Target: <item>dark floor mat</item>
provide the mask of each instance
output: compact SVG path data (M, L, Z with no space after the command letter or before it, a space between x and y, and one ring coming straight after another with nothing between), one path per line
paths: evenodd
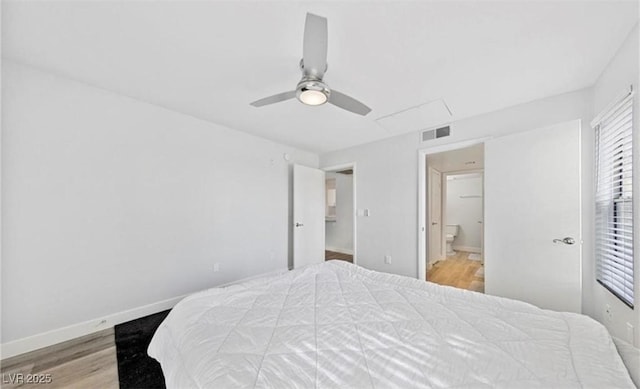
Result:
M159 363L154 359L147 355L147 348L157 328L169 313L169 310L124 323L115 326L115 339L117 351L118 370L120 389L137 389L166 388L162 371Z

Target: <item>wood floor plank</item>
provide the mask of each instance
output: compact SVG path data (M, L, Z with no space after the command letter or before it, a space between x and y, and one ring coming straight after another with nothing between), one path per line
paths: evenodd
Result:
M6 389L21 388L19 389L34 388L46 389L67 388L118 388L119 386L114 330L111 328L103 331L7 359L0 362L0 368L3 378L2 388ZM18 372L25 380L28 374L35 374L41 376L50 375L51 383L44 383L30 384L26 382L11 382L11 377L15 377Z
M77 359L82 357L110 347L115 344L113 327L98 332L64 342L48 347L23 354L10 358L1 361L0 366L1 372L12 371L17 366L22 366L26 363L35 361L33 368L34 372L46 370L53 366L59 365L71 360Z
M53 389L62 388L102 388L106 389L119 387L118 378L116 349L115 344L113 347L103 350L97 352L55 367L47 371L52 375L52 384L49 388ZM42 385L36 385L26 388L30 388L42 387Z
M325 250L325 260L330 260L335 259L342 260L353 263L353 255L336 252L327 250Z
M435 263L427 272L427 280L438 284L451 286L468 290L484 293L484 273L479 269L483 269L483 263L480 261L467 259L470 253L461 251L458 251L455 255L447 257L447 259ZM476 275L481 274L482 276Z

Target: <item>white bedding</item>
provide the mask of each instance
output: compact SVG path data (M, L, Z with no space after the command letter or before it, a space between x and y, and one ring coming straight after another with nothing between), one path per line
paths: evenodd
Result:
M332 261L289 272L283 275L219 289L212 289L189 296L177 305L158 329L148 349L149 355L160 361L168 388L230 388L239 387L280 388L562 388L630 388L634 387L610 337L602 325L583 315L546 311L525 303L441 286L405 277L370 271L342 261Z

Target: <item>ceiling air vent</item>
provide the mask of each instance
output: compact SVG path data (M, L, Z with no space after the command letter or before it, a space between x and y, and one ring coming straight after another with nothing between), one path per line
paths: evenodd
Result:
M446 126L444 127L439 128L432 130L427 130L422 132L421 134L421 138L422 142L429 140L435 139L448 136L450 135L450 126Z

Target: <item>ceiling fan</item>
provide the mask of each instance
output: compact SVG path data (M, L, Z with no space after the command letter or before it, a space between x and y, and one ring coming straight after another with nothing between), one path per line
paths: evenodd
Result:
M302 73L302 79L297 85L295 90L274 95L252 102L252 106L259 107L288 100L295 97L304 104L314 106L321 105L327 102L348 111L362 115L367 115L371 109L355 99L333 89L323 82L323 77L327 69L327 48L328 44L327 25L327 19L307 12L306 16L303 47L303 57L300 62L300 66Z

